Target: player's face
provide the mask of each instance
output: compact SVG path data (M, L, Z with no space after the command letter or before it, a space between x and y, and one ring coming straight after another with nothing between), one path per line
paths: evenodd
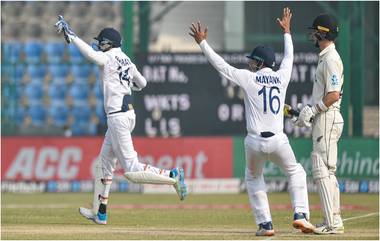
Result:
M309 33L309 40L313 42L316 47L319 48L319 41L320 41L325 38L326 33L325 32L321 32L317 30L313 30L313 31Z
M94 39L91 44L92 48L96 51L100 51L105 52L112 48L112 45L107 42L108 41L99 42L98 40Z

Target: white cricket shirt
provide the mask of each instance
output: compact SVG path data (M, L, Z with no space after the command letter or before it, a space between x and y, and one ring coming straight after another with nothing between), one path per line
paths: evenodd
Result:
M140 90L146 86L147 82L146 80L137 69L126 54L119 48L113 48L105 52L97 51L93 49L86 43L78 37L75 37L73 42L85 57L101 67L104 99L104 108L107 115L113 112L116 112L121 110L123 103L123 99L125 95L132 95L131 83L134 83Z
M291 35L286 33L284 36L284 57L278 71L274 71L269 68L264 68L254 73L254 72L244 69L238 69L230 65L211 48L205 40L200 43L201 49L208 60L219 73L242 88L244 92L245 115L247 126L247 130L249 134L258 135L262 132L271 132L275 134L283 132L283 111L287 87L289 83L291 75L293 63L293 47Z
M312 96L314 104L320 101L330 92L337 91L342 94L342 87L344 80L343 70L343 66L342 61L338 53L335 48L335 44L332 43L327 47L319 53L319 59L314 82L313 87ZM328 109L340 109L341 97L340 99L334 103Z

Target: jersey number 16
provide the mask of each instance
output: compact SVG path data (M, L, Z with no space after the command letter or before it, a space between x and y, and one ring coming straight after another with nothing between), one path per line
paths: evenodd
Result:
M280 98L275 94L277 93L273 93L273 90L276 90L278 95L280 92L280 91L278 87L268 87L269 90L269 97L267 102L267 88L266 86L262 86L264 87L258 92L259 97L261 95L263 95L263 108L264 114L266 114L268 109L267 104L269 101L269 105L270 111L274 114L278 114L278 113L280 109ZM277 102L277 107L275 110L274 107L274 102Z

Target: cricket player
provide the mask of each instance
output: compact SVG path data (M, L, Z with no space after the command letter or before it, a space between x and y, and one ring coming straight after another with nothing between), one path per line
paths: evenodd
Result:
M342 132L344 122L340 110L340 106L342 94L343 76L343 65L340 57L335 47L334 41L338 35L338 25L336 20L333 16L326 14L322 14L315 18L311 28L312 30L311 37L316 47L320 49L318 65L316 71L312 94L313 106L304 106L300 113L299 117L295 124L299 126L312 126L312 130L313 150L311 156L313 177L317 185L324 216L324 223L316 226L318 227L313 231L318 234L329 234L344 233L344 228L340 212L340 197L338 181L335 175L337 162L337 144Z
M195 40L208 60L219 73L242 88L244 92L244 100L248 135L245 139L246 166L245 175L249 198L258 229L255 236L273 236L274 232L263 173L263 168L266 160L270 160L279 166L289 179L289 190L294 214L293 219L293 227L300 229L307 234L313 232L314 227L309 221L309 208L306 181L306 174L302 166L297 162L287 137L283 132L283 113L286 90L290 80L293 63L293 46L290 31L290 23L292 14L289 8L284 8L282 19L277 19L278 24L284 32L284 57L278 71L273 71L275 64L275 57L274 52L271 48L263 46L256 47L248 58L251 71L244 69L237 69L230 65L213 50L207 42L207 27L203 31L200 23L191 25L189 33Z
M76 36L62 16L59 16L59 20L55 25L57 28L58 33L63 33L66 41L75 45L86 58L100 66L102 73L104 101L104 108L107 115L107 123L108 127L100 154L101 160L97 164L96 171L93 209L80 208L79 210L82 215L98 224L107 224L107 218L106 209L114 171L117 159L125 172L124 176L131 182L140 183L165 184L173 185L181 200L185 198L187 194L187 189L184 180L184 170L181 168L175 168L171 170L164 170L145 164L139 163L136 152L132 142L131 133L135 125L135 114L132 103L132 91L138 91L145 87L147 82L126 54L121 51L121 37L118 31L112 28L104 28L96 38L98 51L96 51L77 36Z

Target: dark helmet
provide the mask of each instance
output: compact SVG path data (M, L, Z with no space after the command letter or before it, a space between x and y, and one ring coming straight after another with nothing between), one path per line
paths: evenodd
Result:
M309 29L317 30L319 32L324 34L322 34L316 35L317 39L320 40L326 39L331 41L335 40L335 39L338 35L339 30L337 20L332 15L326 14L321 14L315 18L313 22L312 27L309 27Z
M98 46L102 51L106 51L110 49L111 48L117 47L121 47L121 36L119 32L113 28L106 28L102 29L97 37L94 38L98 41Z
M273 69L273 68L275 65L275 55L274 51L271 47L263 46L257 46L248 57L247 55L246 57L253 60L257 60L259 63L263 63L265 66Z

